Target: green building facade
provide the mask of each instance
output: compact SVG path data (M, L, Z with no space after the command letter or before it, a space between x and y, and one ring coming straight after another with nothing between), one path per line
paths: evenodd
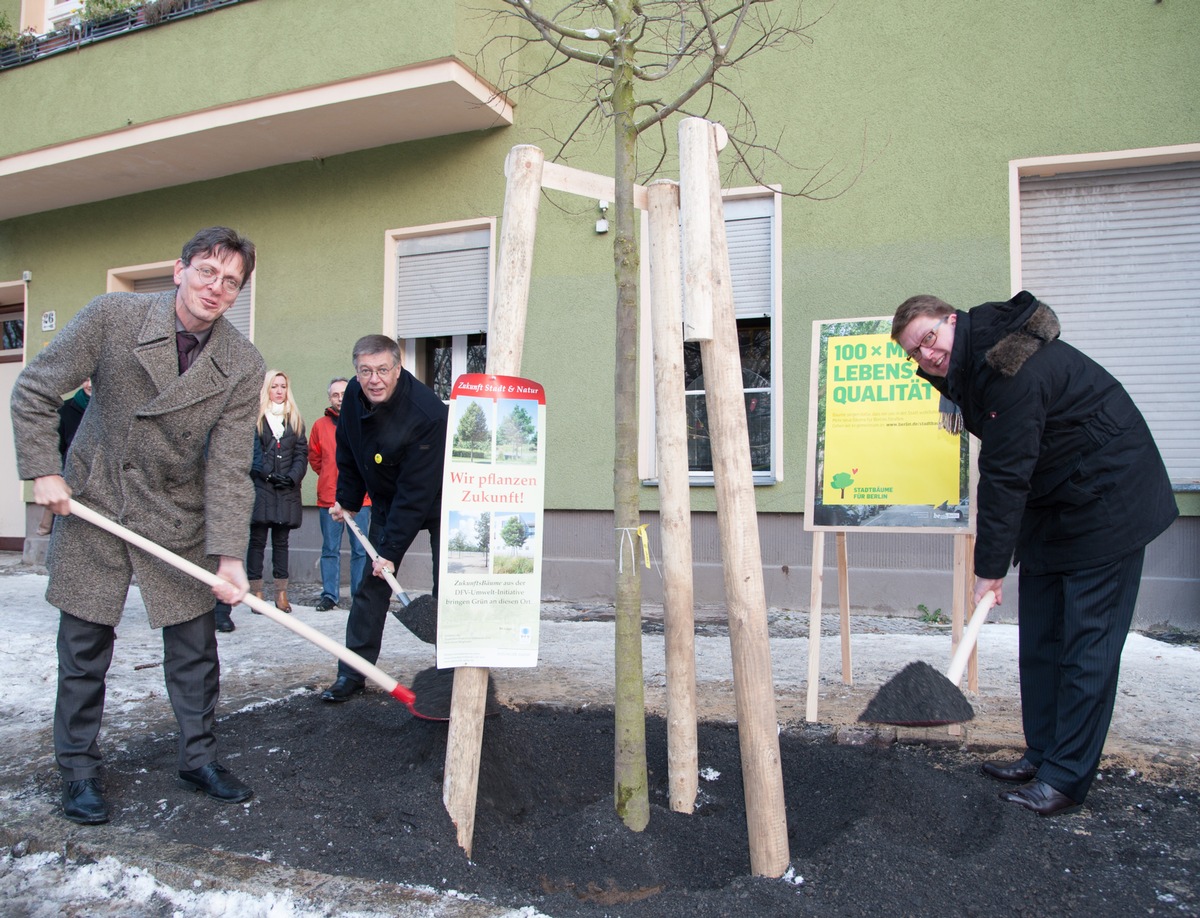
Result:
M722 154L731 201L725 217L747 232L734 275L755 390L766 411L751 431L768 602L797 609L807 605L813 536L803 529L812 327L816 319L888 315L908 295L931 292L964 309L1027 287L1064 313L1064 335L1120 374L1153 368L1137 396L1167 455L1183 517L1149 552L1138 623L1200 622L1200 433L1191 345L1200 333L1200 5L1178 0L1015 0L1003 4L948 0L846 0L818 5L780 1L808 22L803 39L750 58L728 76L771 150L753 176ZM321 415L329 378L351 374L350 347L364 333L398 335L416 375L466 371L486 340L486 310L505 192L504 159L515 144L537 144L551 157L579 117L587 72L558 71L542 92L511 90L513 70L530 75L545 58L544 46L518 46L496 0L178 0L136 9L121 22L54 21L71 6L42 0L0 0L0 14L40 39L0 50L0 313L6 332L0 386L6 396L17 373L92 296L112 289L155 289L194 230L219 222L253 238L260 256L241 321L270 366L288 371L308 424ZM613 233L597 232L601 200L546 190L541 201L522 373L544 384L548 398L544 596L580 602L611 598L618 548L613 526ZM1122 213L1155 211L1145 244L1173 282L1147 299L1142 283L1099 311L1072 305L1064 265L1084 265L1089 276L1121 275L1122 261L1042 246L1037 229L1075 202L1092 200L1098 180ZM851 534L851 604L898 613L949 602L952 541L943 535ZM699 472L692 488L697 602L721 602L722 585L711 479ZM4 545L36 559L46 548L8 448L0 474L17 496L5 509ZM656 547L652 388L646 336L641 378L643 511ZM309 476L305 526L292 537L292 580L318 581L315 476ZM561 157L572 168L612 174L612 135L587 131ZM661 169L646 146L639 181L679 177L671 121ZM422 537L400 571L405 586L428 586L428 553ZM645 596L661 596L659 573L644 572ZM1088 347L1089 334L1114 344L1112 356ZM1174 395L1154 387L1163 376L1177 380Z

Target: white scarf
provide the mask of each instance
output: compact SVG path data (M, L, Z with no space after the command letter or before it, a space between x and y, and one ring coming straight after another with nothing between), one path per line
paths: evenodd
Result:
M268 406L267 412L265 416L269 426L276 439L281 438L286 426L283 417L286 407L285 403L275 403L271 402Z

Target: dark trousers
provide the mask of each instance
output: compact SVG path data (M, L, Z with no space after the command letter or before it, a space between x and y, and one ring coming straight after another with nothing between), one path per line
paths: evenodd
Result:
M383 633L392 596L391 588L383 578L374 576L369 566L363 576L357 592L353 596L346 627L346 647L373 664L377 662L381 647ZM440 521L431 525L428 530L431 544L433 582L433 594L437 596L440 561ZM365 677L346 663L339 661L338 675L359 682L365 681ZM373 519L369 539L373 545L377 545L383 534L383 526Z
M1129 631L1140 584L1145 549L1139 549L1116 561L1096 568L1059 574L1019 575L1019 662L1023 725L1027 746L1025 757L1038 767L1038 777L1077 802L1083 802L1096 774L1113 711L1122 649Z
M57 763L64 780L77 780L97 776L102 761L97 739L103 714L107 673L112 657L115 628L82 620L62 611L58 636L58 691L54 723L54 739ZM194 770L216 759L216 744L213 728L219 691L219 665L213 616L207 613L191 621L167 627L163 631L165 685L181 732L178 753L178 770Z
M273 576L276 581L288 579L289 573L289 544L290 528L286 526L257 523L251 523L246 563L247 578L252 581L263 579L265 549L269 531L272 545L272 568Z

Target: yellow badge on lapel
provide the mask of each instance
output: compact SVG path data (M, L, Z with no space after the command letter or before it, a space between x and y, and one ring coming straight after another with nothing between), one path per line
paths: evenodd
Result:
M375 464L381 464L383 460L382 454L377 453L374 457Z

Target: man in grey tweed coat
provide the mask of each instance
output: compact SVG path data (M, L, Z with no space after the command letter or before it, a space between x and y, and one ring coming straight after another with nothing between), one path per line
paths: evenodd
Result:
M55 755L63 780L63 810L68 819L85 824L105 823L110 815L99 781L101 757L97 742L114 639L132 577L136 576L152 627L163 629L165 685L180 729L178 765L180 783L232 804L249 798L253 792L217 762L213 727L219 691L219 668L212 599L236 605L249 589L244 566L253 496L250 476L254 428L265 365L257 349L223 317L255 266L254 244L226 227L203 229L184 246L174 269L175 293L101 295L88 304L19 375L11 399L19 476L33 482L34 501L58 513L50 541L48 601L61 610L58 640L58 691L54 724ZM68 513L71 497L217 574L223 583L212 588ZM57 415L61 394L92 378L93 397L64 463L58 452Z

